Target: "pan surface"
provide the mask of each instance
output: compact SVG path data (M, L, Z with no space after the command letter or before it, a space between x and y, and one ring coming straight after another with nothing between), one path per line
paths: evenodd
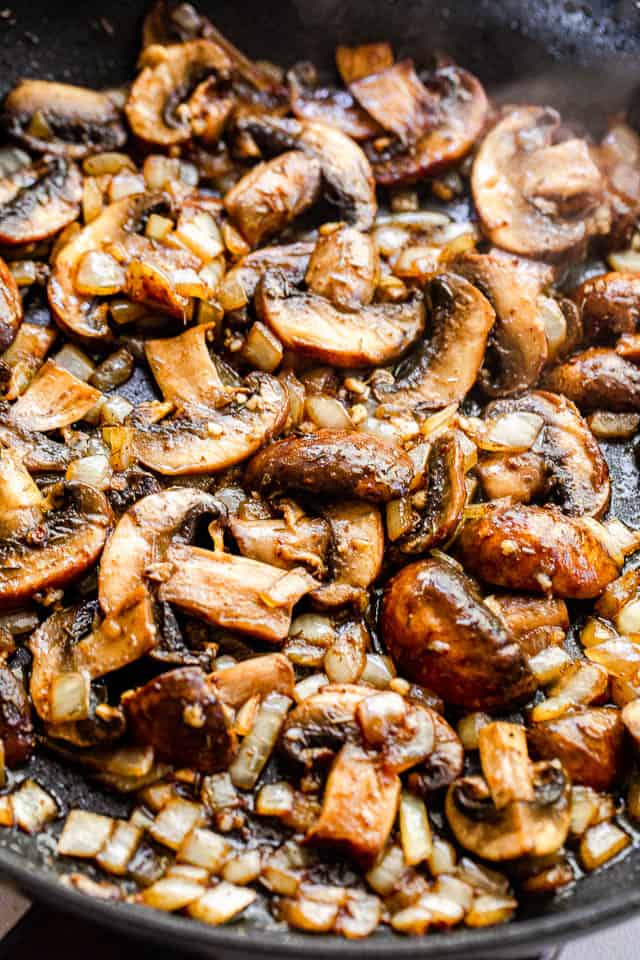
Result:
M423 0L281 0L276 4L243 0L213 3L202 0L200 8L247 53L287 65L301 58L329 66L335 44L390 39L399 55L407 54L426 64L434 51L444 51L477 74L494 94L507 101L551 102L570 117L590 122L623 109L640 86L640 12L634 0L599 0L587 6L573 0L454 0L450 5ZM363 944L334 937L319 938L283 931L258 910L233 927L215 929L181 918L116 903L93 900L60 884L59 875L69 869L52 858L55 839L50 835L34 838L3 830L0 834L0 871L36 898L120 929L124 933L219 957L299 956L303 951L320 958L361 955ZM91 0L30 0L0 14L0 95L23 76L114 87L132 76L145 0L111 0L106 6ZM373 956L470 957L531 957L548 945L623 919L640 907L640 848L637 844L629 854L606 869L581 879L574 889L552 899L526 904L509 926L406 939L382 931L363 947ZM87 784L78 774L48 758L38 757L19 776L34 775L49 791L65 799L63 803L117 816L126 815L126 803ZM614 513L634 526L640 525L637 497L640 479L634 450L628 445L602 445L612 470ZM145 385L133 383L133 390L145 391Z

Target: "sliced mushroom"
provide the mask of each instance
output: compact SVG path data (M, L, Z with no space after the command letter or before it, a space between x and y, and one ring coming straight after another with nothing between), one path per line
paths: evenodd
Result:
M101 609L107 616L120 610L127 599L143 584L146 571L151 572L153 564L164 563L169 545L175 539L189 539L195 523L204 514L219 515L221 504L211 495L194 487L177 487L144 497L136 503L121 517L102 554L99 573L99 597Z
M35 163L17 170L0 180L0 243L11 245L34 243L51 237L78 217L82 195L82 179L78 168L64 157L46 157Z
M19 322L18 317L12 312L8 312L3 322L2 295L2 284L0 280L0 339L12 337L12 342L0 359L0 366L8 372L8 379L4 391L4 398L9 401L16 400L24 391L40 368L57 335L57 330L52 326L43 326L28 322ZM17 320L19 324L16 331L14 327ZM0 276L3 268L0 264ZM22 316L20 299L20 317Z
M490 583L514 589L578 599L596 598L619 573L619 563L610 554L595 530L598 524L590 518L571 518L550 507L489 505L480 517L468 519L463 525L457 544L463 565L472 574Z
M59 429L82 419L101 397L101 393L56 364L52 359L44 364L39 373L12 408L12 418L23 430L38 431L49 431Z
M487 118L488 104L482 85L473 75L456 66L447 66L432 72L420 85L419 96L407 99L406 90L415 90L417 83L407 83L410 70L399 63L387 70L355 81L350 88L358 100L388 129L398 130L398 123L390 119L397 111L398 98L403 104L399 112L406 122L416 118L421 121L411 129L410 145L407 150L402 138L377 150L375 141L367 151L377 183L387 186L402 183L412 183L437 174L466 155L482 131ZM420 106L416 112L415 100ZM396 77L401 70L404 76Z
M346 744L339 753L330 772L325 790L321 815L307 835L307 841L312 844L337 848L356 860L363 867L371 867L384 848L394 823L400 797L401 783L398 775L387 770L370 758L363 749L355 745Z
M167 560L172 566L172 574L161 584L159 597L216 626L246 634L272 643L282 641L287 635L291 621L292 609L301 598L316 586L316 581L302 568L287 571L243 557L181 545L174 545L167 551Z
M445 274L434 278L429 287L429 293L433 333L430 340L419 346L417 350L399 365L394 384L377 386L376 392L379 397L393 403L420 404L437 407L462 400L474 384L483 362L487 340L496 316L488 301L479 290L463 278L453 274Z
M32 473L62 472L77 455L71 448L62 443L51 440L47 435L23 429L16 423L11 414L11 407L7 404L2 404L0 408L0 443L14 450L21 458L26 468Z
M228 404L218 409L206 408L199 405L185 405L174 419L133 429L132 443L135 454L142 463L163 475L172 476L220 471L243 461L283 429L288 414L288 395L280 382L267 374L253 374L248 377L242 390L231 391L227 396Z
M4 260L0 259L0 352L6 351L14 340L22 323L23 317L23 309L22 302L18 288L11 272Z
M0 667L0 735L2 739L5 763L10 768L18 767L27 762L35 746L35 738L31 712L31 706L22 681L8 667Z
M609 791L624 775L627 760L624 741L625 730L619 710L609 707L591 707L571 711L555 719L534 723L528 729L528 737L533 753L544 759L558 758L574 783L587 785L598 791Z
M497 612L511 633L517 640L526 656L533 656L549 644L561 645L564 639L570 623L568 609L564 600L552 598L544 598L513 594L501 594L486 598L486 602Z
M203 773L212 773L227 769L236 752L236 739L232 729L229 713L202 671L196 667L185 667L165 673L123 697L129 727L138 743L153 746L156 759L181 766L187 766Z
M10 91L5 101L3 119L8 132L11 136L35 151L79 158L93 152L115 150L125 143L127 135L118 110L107 94L74 85L37 80L23 80Z
M394 62L394 57L391 45L386 42L377 42L350 47L343 45L338 46L335 53L336 65L344 83L347 86L354 81L386 69L392 66Z
M11 449L0 448L0 539L22 538L42 521L45 505L45 499L23 464L21 457Z
M365 601L367 589L372 585L381 572L384 553L384 529L379 509L375 506L357 501L348 501L325 508L323 513L331 532L330 564L331 572L331 582L314 590L311 596L315 603L322 607L333 607L353 602L357 603Z
M126 197L111 204L94 220L63 246L56 259L48 286L49 302L57 322L66 333L91 343L106 341L111 337L107 319L108 303L106 299L78 293L75 286L76 275L82 259L89 253L100 250L106 244L121 243L144 224L145 220L154 210L167 209L168 199L160 194L147 194L142 196Z
M365 140L381 132L381 127L358 105L350 91L311 83L305 75L305 63L287 72L287 76L291 109L295 117L301 120L317 121L335 127L354 140Z
M153 375L161 390L165 400L191 404L202 404L206 406L215 406L225 392L225 388L221 380L208 348L207 339L213 325L209 324L200 324L175 337L145 341L145 354Z
M510 635L501 620L480 599L472 582L449 563L432 559L410 564L398 573L385 588L381 617L382 632L386 646L406 678L431 688L448 703L470 710L501 710L528 699L535 689L535 682L517 643Z
M607 232L610 224L609 211L604 198L605 180L594 162L585 140L573 139L553 144L554 138L560 126L559 114L549 108L532 106L512 109L496 125L483 140L475 159L472 174L473 198L485 232L495 246L523 256L555 258L579 252L592 235Z
M375 290L379 269L377 252L371 236L346 225L339 225L336 229L322 233L318 238L310 259L305 279L308 287L312 292L327 299L340 308L347 310L357 310L359 306L371 304Z
M297 243L265 247L255 250L238 260L226 274L221 288L223 292L230 290L235 302L236 292L241 290L239 305L243 306L252 299L263 274L267 271L276 270L286 275L292 285L297 286L303 282L314 247L314 243L298 242Z
M356 99L367 112L382 127L394 135L404 147L415 143L428 128L432 128L439 104L436 96L424 86L417 74L411 59L404 59L378 72L368 74L352 81L349 85L349 89Z
M410 774L409 781L410 786L417 792L427 796L434 791L447 787L463 773L465 752L459 737L446 720L434 711L432 715L432 720L434 727L434 748L423 764Z
M330 684L304 700L288 714L280 736L280 748L289 759L309 769L324 767L332 761L336 754L345 743L358 744L362 735L356 717L357 706L375 692L371 687L348 684Z
M610 272L589 278L572 291L571 296L579 309L585 333L590 342L601 342L624 334L636 332L640 319L640 276L634 273Z
M220 46L208 39L199 39L166 46L154 45L146 48L142 56L143 68L132 85L125 108L127 118L134 134L145 142L165 147L176 145L190 140L193 132L191 111L187 101L201 82L211 75L222 81L229 78L232 63Z
M533 483L529 484L508 466L500 478L501 485L496 491L497 457L490 458L489 465L488 486L484 484L487 476L484 460L479 462L478 472L487 494L505 496L526 501L540 495L554 503L570 516L601 516L607 508L610 496L610 484L607 464L591 431L571 401L562 396L542 391L533 391L516 398L497 401L488 407L485 416L489 422L513 413L527 413L541 418L542 427L529 453L531 458L536 456L541 458L542 483L537 487L536 482L540 476L532 459L528 461ZM514 489L508 489L507 474L514 479ZM522 466L521 459L515 465ZM517 496L522 491L525 497Z
M546 388L564 394L583 411L604 410L616 412L635 412L640 410L640 368L613 349L592 347L548 371L544 377L543 384Z
M320 295L304 292L291 292L285 276L272 272L264 276L256 291L256 308L261 318L276 334L285 346L296 352L335 366L350 368L384 364L397 359L416 341L424 328L424 305L419 292L403 303L389 303L373 304L351 311L337 307Z
M446 801L446 814L448 822L456 838L461 845L483 859L491 861L511 860L525 856L546 856L558 850L566 840L570 824L570 782L561 766L554 763L537 763L532 766L533 800L515 801L500 809L496 807L485 778L478 776L464 777L450 786Z
M364 743L368 749L379 752L380 759L386 770L401 773L423 762L430 756L435 744L434 725L434 711L427 707L405 699L394 691L380 691L369 696L359 703L356 709L356 716Z
M454 260L453 269L480 289L495 308L496 320L481 377L482 388L491 396L504 396L531 387L537 380L546 362L548 351L545 324L538 305L538 297L554 277L550 268L495 251L488 254L466 252Z
M368 230L372 226L377 210L374 181L367 158L359 146L351 139L334 127L314 121L303 121L291 119L261 116L249 116L239 122L239 127L252 135L260 147L268 151L279 152L288 149L302 150L319 161L327 199L341 210L346 220L362 230Z
M448 431L435 439L429 451L426 468L426 497L424 509L420 511L414 510L411 527L394 544L401 553L411 555L424 554L430 549L448 541L453 535L462 517L467 497L465 478L465 454L455 431Z
M263 697L273 692L292 697L295 680L295 674L292 664L284 654L279 653L253 657L221 670L215 672L208 677L208 681L223 703L234 709L241 707L246 701L255 696Z
M305 566L314 574L324 573L331 534L329 524L321 518L296 517L294 522L279 518L259 519L242 519L235 517L230 520L229 528L234 537L243 556L284 569L290 570L300 566Z
M79 483L67 483L65 487L65 503L47 514L46 523L33 543L20 540L1 541L0 546L0 609L7 609L31 597L36 593L63 586L80 576L96 561L107 537L112 520L111 510L104 496L95 489Z
M410 459L400 448L392 446L372 435L338 430L325 429L309 435L288 437L264 448L249 463L245 476L246 486L261 491L280 491L295 490L332 496L345 495L372 502L384 502L404 495L408 490L414 472Z
M248 242L253 246L258 246L269 237L282 231L286 225L315 203L320 194L321 168L317 159L300 150L291 150L255 167L235 184L224 197L225 208Z

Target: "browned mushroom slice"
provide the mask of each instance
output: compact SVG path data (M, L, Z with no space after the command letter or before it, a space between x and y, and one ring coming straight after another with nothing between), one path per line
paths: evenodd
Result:
M607 189L612 208L613 220L609 243L613 249L623 248L628 245L635 230L637 216L640 211L640 138L635 130L627 124L617 119L612 124L599 146L595 150L597 161L607 179Z
M544 386L565 395L583 411L604 410L616 412L634 412L640 410L640 368L614 350L594 347L576 355L546 373L543 382Z
M526 656L533 656L549 645L562 645L570 623L566 602L560 599L535 597L515 594L501 594L486 598L486 602L495 610L506 624L510 632L517 640Z
M421 512L414 511L411 528L394 544L402 553L414 555L424 553L435 546L447 542L453 535L461 519L467 496L465 481L465 458L463 450L455 431L448 431L435 440L429 452L426 471L427 478L425 507Z
M571 788L569 779L560 765L552 763L538 763L532 765L531 773L533 790L533 800L515 800L498 810L485 779L479 776L464 777L450 786L446 801L446 814L448 822L456 838L461 845L483 859L491 861L513 860L527 855L546 856L561 848L567 837L570 825L570 804Z
M419 337L424 327L424 306L421 295L417 293L403 303L370 304L355 310L342 309L317 294L302 292L291 292L285 276L274 272L265 275L256 292L256 308L261 318L276 334L285 346L299 353L342 368L353 368L388 363L400 357Z
M82 194L82 179L77 167L62 157L49 157L29 166L20 168L0 181L0 243L11 245L33 243L52 236L76 219L79 213Z
M481 482L484 493L489 500L499 500L507 497L519 502L528 503L543 495L546 488L547 470L543 456L530 450L522 453L510 454L499 453L483 456L477 465L475 470Z
M449 703L471 710L501 710L531 697L536 685L518 645L499 618L480 599L472 582L449 563L431 559L411 564L398 573L385 588L381 624L385 643L404 676L432 689Z
M207 346L207 337L213 325L209 324L200 324L175 337L170 338L145 341L145 354L153 375L161 390L165 400L189 403L198 403L214 406L220 399L225 390Z
M377 691L369 687L352 684L331 684L305 699L291 711L286 720L280 736L280 748L289 759L309 769L318 768L329 764L344 743L359 743L361 739L360 727L356 719L356 712L360 703Z
M217 77L211 76L198 85L188 101L192 133L207 146L213 146L217 144L223 132L226 123L236 102L236 98L231 91L225 93Z
M378 386L376 391L380 399L395 403L420 404L437 407L462 400L474 384L483 362L487 340L495 319L493 308L479 290L463 278L453 274L446 274L435 277L429 288L433 336L400 364L394 384Z
M343 81L347 86L356 80L389 68L393 65L394 57L390 44L385 42L378 42L351 47L340 45L336 48L335 57L337 66Z
M263 274L267 271L276 270L285 274L292 285L297 286L303 282L314 247L314 243L298 242L297 243L265 247L255 250L238 260L225 275L221 289L223 300L227 291L231 297L234 309L247 304L253 297Z
M349 86L352 94L372 118L382 127L395 135L404 146L414 143L433 123L438 106L438 99L423 85L415 71L412 59L404 59L381 71L369 74L351 82Z
M209 513L214 516L220 512L220 504L213 496L194 487L177 487L144 497L132 506L121 518L106 544L101 558L99 576L99 598L101 607L105 615L113 614L121 609L125 600L143 584L146 572L155 564L165 562L167 550L172 540L180 535L188 536L190 529L202 514Z
M318 121L335 127L354 140L365 140L381 132L381 127L358 104L349 91L310 83L305 77L304 64L289 71L287 75L291 111L300 120Z
M362 602L366 597L366 591L380 574L384 555L384 529L379 509L372 505L356 501L347 501L332 506L322 511L331 529L331 547L330 554L331 582L314 590L311 596L315 603L322 607L332 607L354 602Z
M5 400L16 400L25 390L41 366L48 351L55 341L57 334L56 327L23 322L18 326L15 336L7 350L3 353L0 363L10 371L4 394ZM10 335L10 321L8 319L5 337ZM4 328L0 320L0 331ZM2 309L0 305L0 318L2 317ZM0 264L0 276L3 268ZM0 304L2 300L0 292Z
M21 428L32 431L51 431L67 426L82 418L94 406L101 396L100 392L49 360L45 363L40 372L12 408L12 418Z
M281 642L288 634L293 606L306 594L316 586L316 582L302 567L289 571L243 557L181 545L174 545L167 551L167 561L174 566L171 575L160 587L159 597L216 626L232 630L273 643Z
M458 735L444 718L434 711L431 716L434 726L434 749L422 765L409 775L409 785L418 792L426 795L449 785L461 775L464 767L465 751Z
M31 477L18 453L10 448L0 448L0 538L4 540L23 537L42 520L45 507L45 498Z
M610 554L596 530L598 523L590 518L570 518L551 508L520 505L488 505L482 516L466 520L457 542L463 564L470 573L490 583L512 589L579 599L596 598L618 574L620 565Z
M570 711L555 719L531 724L528 730L528 737L533 753L545 759L558 758L574 783L587 785L598 791L609 790L622 779L626 768L625 729L619 711L611 707L591 708Z
M571 297L579 308L585 333L590 342L608 340L623 334L632 334L636 332L640 319L640 277L637 273L610 272L592 277L581 284L571 292Z
M346 220L362 230L368 230L372 226L377 210L374 180L367 158L359 146L351 139L334 127L314 121L302 121L285 118L248 116L239 122L239 127L249 132L263 149L277 153L287 149L299 149L317 159L320 163L327 199L341 210Z
M281 491L292 490L336 496L343 495L374 502L384 502L404 495L408 490L413 474L412 462L404 451L370 435L346 431L325 429L313 434L281 440L261 450L248 465L245 477L246 484L251 488L263 491Z
M71 461L77 458L77 454L64 444L53 440L44 434L26 430L20 427L11 416L11 407L7 404L1 404L0 409L0 443L13 449L21 458L26 468L32 473L44 473L64 471Z
M65 484L66 501L62 506L48 512L41 538L32 545L25 541L13 540L0 542L0 610L16 605L40 591L63 586L80 576L94 563L101 551L109 531L112 520L111 510L104 496L93 488L77 483Z
M292 664L284 654L276 653L251 658L209 675L208 680L221 700L230 707L237 709L253 696L265 696L273 692L292 697L295 680L295 674Z
M375 140L368 151L376 182L388 186L400 183L412 183L434 175L464 157L470 150L482 131L487 118L488 102L482 85L473 75L456 66L448 66L435 71L426 78L423 86L427 93L429 103L424 131L418 130L417 140L407 149L401 142L395 141L377 152ZM352 83L355 96L361 98L354 88L376 81L375 76ZM383 117L385 113L384 97L374 116ZM388 109L392 111L393 106L387 97ZM368 97L362 102L365 107L369 101ZM389 126L388 118L384 125Z
M5 352L14 340L22 323L23 317L23 309L21 297L13 275L4 260L0 259L0 351Z
M76 289L76 275L81 262L86 254L100 250L105 243L114 243L122 240L141 226L145 217L156 208L167 205L167 198L159 194L151 194L142 196L126 197L111 204L94 220L63 246L57 257L48 285L49 302L57 322L65 332L75 337L91 342L108 340L111 336L107 319L108 304L105 299L79 293Z
M481 289L496 311L496 320L480 381L484 389L490 396L501 396L517 392L532 386L537 380L546 362L548 350L545 326L537 301L542 291L553 279L550 268L514 257L509 257L496 251L488 254L465 253L456 259L453 266L456 271Z
M320 192L321 176L320 165L316 159L300 150L291 150L255 167L237 182L226 195L224 200L225 208L251 246L257 246L270 236L279 232L293 219L316 202Z
M131 88L125 108L126 114L133 133L143 141L166 147L186 142L193 137L190 110L183 111L183 104L194 90L204 79L213 74L221 80L228 79L232 65L224 50L211 40L199 39L180 44L149 46L142 55L142 69Z
M225 406L215 409L194 405L185 405L179 416L172 420L134 428L132 441L135 454L143 464L164 475L171 476L219 471L243 461L283 429L288 414L288 399L285 388L274 378L265 374L253 374L247 378L245 392L238 390L231 393Z
M32 719L32 710L22 680L6 667L0 667L0 735L2 739L5 763L10 769L22 765L29 759L35 745L35 737Z
M386 844L395 820L400 796L401 783L397 774L388 771L374 760L361 748L355 745L346 744L336 758L327 781L321 815L307 835L307 841L315 845L328 846L342 851L354 859L363 867L371 867Z
M610 490L608 468L597 441L571 401L562 396L542 391L534 391L519 397L495 402L487 408L486 415L489 422L511 414L526 413L540 418L541 428L530 452L541 457L544 465L542 485L535 488L536 470L531 473L535 483L528 490L526 483L524 492L534 495L542 494L571 516L589 515L598 517L603 514L609 504ZM522 478L514 475L514 490L508 491L504 473L500 495L521 499L518 494L522 488ZM485 472L481 460L478 471L482 482L485 483ZM489 487L496 473L494 468L493 477L489 473Z
M295 522L290 522L285 519L240 519L236 517L230 520L229 528L234 537L243 556L284 569L291 569L301 566L307 567L314 573L323 573L325 569L325 559L329 548L330 530L328 523L320 518L296 517Z
M187 766L203 773L211 773L227 769L236 752L236 740L231 725L229 712L221 702L214 689L200 669L196 667L188 667L166 672L123 698L129 726L138 743L153 746L156 759L181 766Z
M11 90L5 101L3 115L5 127L11 136L36 151L67 156L73 158L81 158L92 152L113 150L125 144L127 135L118 110L109 96L104 93L73 85L37 80L24 80Z
M495 246L523 256L556 258L566 254L578 252L592 235L607 232L610 224L608 207L604 199L605 180L591 157L586 141L574 139L552 144L561 119L555 111L542 107L523 107L511 110L485 137L475 158L472 174L473 198L485 232Z
M326 298L338 307L355 310L361 305L370 304L374 295L378 274L378 255L371 236L347 225L340 225L335 229L321 234L316 242L305 277L307 285L312 292Z

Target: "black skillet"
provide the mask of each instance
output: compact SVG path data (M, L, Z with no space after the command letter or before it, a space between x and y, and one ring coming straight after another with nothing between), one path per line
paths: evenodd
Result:
M248 54L288 65L301 58L329 66L336 44L390 39L397 53L427 64L433 51L444 51L477 74L495 95L506 101L548 102L589 125L633 103L637 86L636 121L640 121L640 5L633 0L594 0L588 5L577 0L373 0L237 0L215 3L202 0L201 9ZM121 904L92 900L61 885L57 876L70 868L51 859L53 840L0 831L0 871L36 899L166 946L222 958L313 955L318 958L368 956L467 958L533 957L549 946L626 918L640 907L640 845L608 868L581 879L572 891L550 900L526 904L509 926L406 939L382 931L364 944L333 937L317 938L276 928L264 929L266 914L258 912L232 927L215 929L182 918ZM0 13L0 95L23 76L64 80L96 87L113 86L131 78L146 0L18 0ZM38 757L27 772L70 805L118 816L126 814L124 802L90 787L82 778L48 758ZM611 446L605 450L612 470L614 513L637 527L640 522L638 506L639 477L632 446Z

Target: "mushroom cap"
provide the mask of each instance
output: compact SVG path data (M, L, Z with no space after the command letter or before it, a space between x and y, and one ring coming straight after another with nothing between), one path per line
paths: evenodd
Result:
M543 386L564 395L583 411L604 410L623 413L640 411L640 370L637 365L612 349L600 347L591 347L546 372L543 379Z

